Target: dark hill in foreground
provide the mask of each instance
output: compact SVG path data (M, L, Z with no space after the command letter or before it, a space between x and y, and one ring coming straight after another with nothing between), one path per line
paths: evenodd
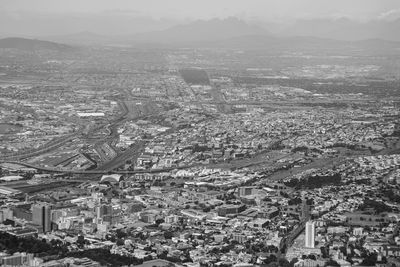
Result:
M20 38L16 37L10 37L12 38L8 38L0 39L0 48L16 49L28 51L33 51L48 50L58 52L65 52L70 51L74 49L73 47L68 45L52 42L33 39Z

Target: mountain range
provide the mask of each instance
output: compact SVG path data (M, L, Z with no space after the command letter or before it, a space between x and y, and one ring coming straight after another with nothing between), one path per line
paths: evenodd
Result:
M335 51L339 52L346 51L361 51L393 53L400 54L400 34L392 38L381 38L373 36L386 36L391 32L396 33L400 28L395 26L398 21L390 22L392 26L384 31L379 30L382 25L377 23L368 36L367 31L361 32L361 25L354 23L353 29L349 26L354 22L347 20L335 20L325 24L319 27L319 23L307 21L289 27L280 34L272 33L260 26L247 23L236 18L229 18L224 20L217 19L206 21L198 21L183 25L174 26L162 31L156 31L133 35L129 39L129 43L135 45L143 43L154 43L168 45L177 47L208 48L255 49L259 49L277 51L287 50L294 51ZM323 29L330 28L332 34L325 33ZM340 28L347 26L342 31L343 36L339 36ZM358 39L353 31L360 30ZM352 36L354 38L343 38L344 35ZM316 28L315 30L311 29L313 24ZM390 39L395 39L399 37L398 41Z
M67 49L71 46L55 43L58 42L83 45L130 45L138 47L163 47L180 48L184 47L199 48L259 49L275 51L316 51L361 51L365 50L381 52L400 53L400 42L396 41L400 34L395 34L400 30L399 20L387 22L371 22L371 29L362 31L363 26L347 19L336 20L302 21L283 30L281 34L273 33L258 25L250 24L236 18L228 18L226 19L215 19L204 21L198 21L170 27L164 30L153 31L129 35L108 36L84 32L71 35L64 35L49 37L42 37L45 41L17 38L8 38L0 40L0 47L11 47L23 49ZM392 38L382 38L373 36L389 36L391 32ZM392 25L386 29L380 29L384 25ZM359 40L353 32L358 32Z
M337 19L322 19L302 20L298 20L293 24L281 30L278 34L290 36L296 35L301 36L311 36L341 40L352 41L357 41L367 39L383 39L391 41L400 41L400 18L393 20L374 20L363 22L356 21L346 18L341 18Z
M136 34L130 38L135 42L141 42L172 43L179 43L186 44L184 43L205 42L218 40L222 40L234 37L250 35L269 35L270 33L265 29L259 26L249 24L236 18L228 18L223 20L215 19L204 21L200 20L187 24L179 25L171 27L165 30L142 33Z
M254 21L249 23L234 17L223 19L199 20L193 22L185 23L150 31L146 31L147 27L143 27L144 32L123 35L119 34L111 35L98 34L88 31L84 31L73 34L52 36L35 36L35 38L52 41L67 43L93 45L91 44L129 43L136 42L165 44L170 43L185 43L220 40L235 37L249 35L268 35L292 37L295 36L310 36L320 38L348 41L358 41L368 39L382 39L390 41L400 41L400 19L392 20L373 20L366 22L355 21L347 18L333 19L323 19L297 20L286 25L275 23L265 23L258 21ZM133 25L137 32L138 25Z

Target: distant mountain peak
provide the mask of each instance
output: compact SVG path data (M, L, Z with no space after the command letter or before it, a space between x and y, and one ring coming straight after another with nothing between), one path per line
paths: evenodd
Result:
M134 37L134 41L166 43L190 43L197 42L214 41L243 36L248 35L269 35L268 31L261 27L249 24L235 17L230 17L223 19L216 18L208 20L198 20L188 23L174 26L162 31L149 32L145 33L137 34Z

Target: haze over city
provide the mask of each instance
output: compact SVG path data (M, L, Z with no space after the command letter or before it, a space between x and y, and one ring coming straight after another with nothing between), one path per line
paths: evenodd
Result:
M0 0L0 267L379 267L400 267L400 0L84 0Z
M297 21L322 20L326 23L325 29L329 30L331 26L345 19L352 25L357 25L361 22L365 28L369 27L369 23L389 23L400 19L400 2L396 0L341 0L337 1L325 0L257 0L244 1L240 0L207 0L203 1L187 0L151 0L147 1L135 0L118 0L114 1L104 0L64 1L42 0L29 1L25 0L0 0L0 34L4 36L12 34L22 36L39 37L55 35L75 34L81 32L89 32L104 35L124 35L150 31L163 30L176 25L189 23L198 20L223 19L234 17L254 25L258 25L273 33L282 34L298 34L302 35L305 30L301 28L291 28Z

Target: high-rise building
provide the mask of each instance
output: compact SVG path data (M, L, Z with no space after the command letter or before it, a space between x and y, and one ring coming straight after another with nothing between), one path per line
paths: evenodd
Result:
M104 216L108 215L112 215L112 205L108 204L103 204L95 207L96 217L98 218L102 218Z
M41 226L44 233L51 231L51 207L47 204L36 204L32 206L32 222L38 225Z
M255 187L240 187L238 192L240 197L245 196L251 195L254 194L255 189L253 188Z
M311 221L307 221L305 227L305 247L310 248L314 248L315 246L315 222Z

